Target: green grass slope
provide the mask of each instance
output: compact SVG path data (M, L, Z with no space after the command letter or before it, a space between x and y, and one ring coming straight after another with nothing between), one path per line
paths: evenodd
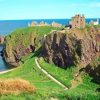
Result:
M27 93L22 93L18 95L0 95L0 100L49 100L52 96L53 93L59 93L59 91L63 91L62 87L61 87L57 84L52 81L53 80L48 79L48 77L43 74L37 67L35 63L35 58L34 54L30 54L29 56L25 57L22 59L24 62L24 64L21 64L18 68L11 72L9 72L5 74L0 75L0 78L6 79L13 78L19 78L29 81L32 85L36 87L36 93L32 93L34 94L30 93L29 94Z
M60 98L62 98L62 97L67 99L70 100L78 100L76 99L83 100L99 100L100 98L100 92L99 92L96 90L100 88L100 85L98 84L96 84L91 81L93 79L90 76L85 73L84 72L79 75L80 79L78 79L76 78L75 80L75 73L78 73L78 69L77 67L75 68L71 67L66 70L59 68L53 64L49 64L47 63L42 59L40 59L39 62L41 66L42 67L46 70L57 79L70 88L69 89L69 90L65 92L63 92L60 94ZM71 82L74 81L73 83ZM73 86L75 87L72 87ZM59 98L59 95L58 96Z
M68 69L67 70L61 69L52 64L50 64L46 63L42 58L39 62L41 66L42 67L46 70L53 76L57 79L64 84L69 87L69 90L66 91L60 86L51 80L39 70L35 63L35 57L37 57L37 51L34 53L32 53L27 56L26 56L21 59L20 66L11 72L10 72L3 74L0 75L0 78L6 79L15 78L20 78L29 81L32 85L36 87L36 92L34 93L23 93L16 95L13 94L9 95L0 95L0 100L51 100L52 98L55 99L57 98L59 100L100 100L100 92L96 91L96 90L100 88L100 85L96 84L90 81L92 80L91 77L90 77L84 73L81 73L80 77L81 81L77 79L75 79L75 74L76 74L78 69L77 68L73 68L71 67ZM45 27L32 27L21 29L19 29L13 32L8 36L6 38L7 43L11 45L11 46L15 46L21 43L23 45L27 47L30 43L31 38L34 37L35 34L37 38L40 39L46 34L47 34L52 30L60 30L60 29L48 26L43 26Z
M38 68L35 63L35 59L36 55L35 53L22 58L22 60L25 62L22 64L17 68L13 71L5 74L0 75L0 78L8 79L11 78L20 78L29 81L32 85L36 87L36 92L34 93L22 93L18 95L0 95L0 100L33 100L50 100L52 98L58 98L58 100L78 100L76 99L83 100L99 100L100 98L100 92L96 92L96 89L99 88L99 85L96 84L91 82L91 78L87 75L84 75L84 73L81 74L82 82L82 83L73 88L71 88L71 85L70 86L69 90L66 91L61 87L57 84L51 80L41 72ZM61 69L53 65L51 65L47 63L43 60L42 60L39 62L42 67L46 69L46 70L60 81L64 83L65 85L69 86L70 83L71 84L71 80L73 80L75 72L76 74L77 70L72 68L67 70Z

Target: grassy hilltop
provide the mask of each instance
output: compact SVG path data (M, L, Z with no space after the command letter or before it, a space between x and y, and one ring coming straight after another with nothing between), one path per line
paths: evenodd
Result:
M9 63L11 65L15 66L19 66L19 62L23 56L25 56L30 53L33 52L40 47L41 41L41 39L45 36L43 35L47 35L51 30L60 30L60 28L57 28L49 26L40 26L42 27L34 26L36 27L31 27L20 29L18 29L13 32L5 38L6 41L5 42L4 57L7 63Z
M13 46L18 44L21 43L26 46L30 44L29 43L32 37L33 35L33 37L36 36L39 38L41 38L45 35L46 35L52 30L60 30L60 28L56 28L51 26L45 26L37 27L39 26L35 26L33 27L29 27L21 29L18 29L11 33L10 35L6 36L6 39L7 43L11 44Z

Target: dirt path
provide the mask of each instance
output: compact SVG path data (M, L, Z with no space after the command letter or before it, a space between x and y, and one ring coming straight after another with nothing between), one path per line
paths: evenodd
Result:
M35 62L38 68L48 77L56 83L60 85L60 86L64 88L64 90L68 90L68 87L67 87L62 83L56 79L45 70L40 66L38 62L38 58L35 58Z
M79 75L77 76L75 76L75 77L71 82L72 85L71 88L74 88L81 84L83 82L81 76Z

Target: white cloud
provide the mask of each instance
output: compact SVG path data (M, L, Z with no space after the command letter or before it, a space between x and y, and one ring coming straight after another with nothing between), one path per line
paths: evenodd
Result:
M96 3L91 3L90 6L93 7L100 7L100 2Z
M1 1L6 1L4 0L0 0Z
M71 4L71 6L76 7L80 7L87 6L87 4L82 4L84 3L80 4L82 3L78 3L76 4Z
M96 2L94 3L89 3L85 4L87 3L83 3L71 4L72 7L100 7L100 2Z

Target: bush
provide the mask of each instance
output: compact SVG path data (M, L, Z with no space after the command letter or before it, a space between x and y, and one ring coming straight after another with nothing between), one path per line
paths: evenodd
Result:
M0 82L0 94L19 94L21 92L34 92L35 91L35 87L32 86L28 81L20 79L1 79Z

